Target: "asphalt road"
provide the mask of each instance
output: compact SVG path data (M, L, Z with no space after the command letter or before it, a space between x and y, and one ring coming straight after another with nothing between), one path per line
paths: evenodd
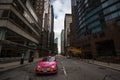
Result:
M18 68L14 69L15 70L8 71L2 74L0 74L0 80L120 80L120 72L112 69L101 66L96 65L83 62L78 59L68 59L62 56L57 56L58 66L58 72L57 74L49 75L36 75L34 71L35 67L37 63L32 63L28 65Z

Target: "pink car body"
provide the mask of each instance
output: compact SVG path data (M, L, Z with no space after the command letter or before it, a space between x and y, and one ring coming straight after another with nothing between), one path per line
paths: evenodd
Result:
M40 61L38 62L35 72L36 70L36 74L48 74L57 73L57 68L58 70L56 58L55 57L47 56L49 57L45 57Z

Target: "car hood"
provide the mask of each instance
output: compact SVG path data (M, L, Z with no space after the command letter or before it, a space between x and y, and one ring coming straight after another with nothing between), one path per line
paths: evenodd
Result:
M38 65L44 67L53 66L51 65L56 65L56 62L39 62Z

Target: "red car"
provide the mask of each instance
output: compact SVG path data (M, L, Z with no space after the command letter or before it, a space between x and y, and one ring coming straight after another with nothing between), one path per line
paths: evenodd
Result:
M58 68L56 58L52 56L46 56L48 57L44 57L41 61L38 62L36 69L36 74L46 74L57 73Z

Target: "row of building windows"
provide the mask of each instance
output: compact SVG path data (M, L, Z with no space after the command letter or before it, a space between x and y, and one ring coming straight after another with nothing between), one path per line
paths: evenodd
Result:
M24 16L25 19L31 24L35 24L34 20L33 20L29 14L24 10L23 5L22 7L18 0L0 0L0 3L12 3L12 4L17 11L23 16ZM29 10L31 14L35 19L37 21L36 15L35 14L30 6L30 2L29 4L28 0L21 0L24 5L27 5L25 6L31 9ZM0 17L7 17L8 15L8 10L0 10ZM40 30L38 28L35 30ZM37 25L33 25L36 26L37 28ZM27 1L27 2L26 3L26 1Z
M120 16L120 11L119 11L112 13L106 16L105 17L106 22L107 21Z
M12 4L16 10L22 14L24 13L24 9L18 1L19 0L14 0Z
M118 4L111 6L104 10L103 9L104 14L107 14L116 10L120 9L120 3L116 3Z
M0 10L0 18L8 18L12 20L16 25L18 25L24 30L29 33L35 36L35 34L23 21L15 14L11 11L9 10ZM16 19L17 19L17 20L16 21ZM32 32L33 33L31 33L31 32ZM36 35L36 37L37 37L37 36Z
M12 0L0 0L0 3L12 3L14 1Z
M104 26L102 25L104 22L109 20L120 16L120 5L119 7L120 3L119 0L101 0L101 2L102 4L98 6L98 7L94 9L89 12L86 12L89 10L87 9L84 11L83 7L84 9L85 7L83 5L86 5L84 4L86 3L82 4L82 8L81 10L81 7L77 7L76 12L77 10L78 20L78 24L77 28L78 27L77 31L79 34L79 36L85 36L89 34L94 34L98 32L100 32L105 28L106 28L104 24ZM120 23L118 20L117 25L120 25ZM80 6L80 4L77 5ZM83 13L82 11L83 11L85 12Z
M87 11L86 13L83 14L83 12L79 10L83 10L84 11L82 7L78 8L79 12L78 10L79 16L80 16L82 17L78 20L81 20L84 16L86 20L88 18L91 16L95 13L101 10L103 8L100 6L91 11L88 11L87 12L88 9L86 7L86 12ZM89 12L89 15L88 13Z
M83 13L80 11L80 8L78 9L79 10L78 13L79 13L79 16L81 16L81 17L79 17L79 21L81 21L81 23L79 23L79 25L84 21L87 20L89 17L94 17L92 15L106 7L105 7L100 6L91 11L89 14L88 13L85 14L85 13ZM119 9L120 6L119 5L120 5L120 3L117 4L117 5L114 5L111 7L106 9L105 11L103 11L105 13L106 11L109 13L110 11L107 11L107 9L109 10L111 8L113 12L113 10L116 10ZM118 0L113 1L113 0L108 0L110 5L111 4L117 2ZM116 6L116 8L113 7ZM107 3L107 2L104 2ZM102 4L103 5L103 4ZM106 6L107 7L107 6ZM82 10L83 10L83 9Z
M37 18L35 19L35 17L36 16L35 13L33 12L32 8L29 11L31 10L31 12L30 13L28 13L28 11L25 11L25 9L23 8L23 6L22 7L20 3L16 0L13 2L13 6L16 8L17 11L29 22L29 24L33 25L34 24L34 27L36 28L36 31L38 31L39 34L39 31L38 30L40 30L37 26L37 25L36 25L35 20L37 20ZM25 5L26 5L26 7L30 6L30 3L28 1L26 2L26 0L24 0L24 1L22 0L22 2L25 2L26 4ZM30 14L30 13L32 13ZM32 15L32 16L31 16ZM33 16L34 15L34 16Z
M78 32L79 36L81 37L92 34L93 35L98 32L101 32L102 31L102 27L100 26L93 29L89 30L87 30L85 29ZM102 33L100 36L103 37L104 37Z
M95 15L89 19L85 22L83 23L81 20L79 23L79 29L83 28L85 26L98 18L103 15L102 12L99 16L98 14L96 15ZM120 11L113 13L105 17L105 19L106 21L117 17L120 16ZM91 28L95 27L95 26L100 24L100 21L104 22L103 18L102 20L96 22L96 21L90 25L88 25L89 27L87 28Z
M108 0L102 4L102 7L105 8L114 3L120 0Z
M90 28L91 30L91 32L94 33L101 31L102 31L102 27L97 27L97 25L100 25L100 21L95 21L95 22L87 26L89 30ZM117 17L120 16L120 11L116 12L105 17L105 21L107 18L107 22L109 20ZM79 31L82 31L79 33L82 33L86 31L83 29ZM84 27L84 26L83 25L83 27Z
M0 18L5 17L3 18L8 17L9 11L10 10L0 10Z
M98 27L97 27L91 30L91 33L94 33L92 34L102 31L102 27L100 26Z
M107 1L105 0L101 0L101 2Z
M38 22L38 19L32 7L31 6L29 1L27 0L26 5L27 8L36 21Z
M84 23L88 24L90 23L104 14L101 13L100 15L99 14L97 14L91 17L90 19L87 19L87 21L83 23L83 21L85 21L86 18L83 18L83 20L80 20L79 25L81 25L81 28L86 25ZM111 16L114 16L112 18L115 18L115 16L117 17L119 15L119 13L114 13L114 14L111 14ZM109 20L109 19L106 19L106 20ZM110 19L112 19L110 18ZM109 17L109 16L108 16Z
M87 25L93 21L100 17L97 13L96 15L95 15L91 18L84 22L80 21L79 25L80 27L80 29Z
M117 20L117 25L119 25L120 27L120 19L118 22Z
M87 26L89 30L90 28L91 32L92 34L93 32L93 34L98 32L101 31L102 31L102 27L100 26L96 26L99 25L100 25L100 21L95 21L95 22ZM108 20L109 20L116 17L120 16L120 11L116 12L110 15L105 17L105 18L108 17L107 21ZM79 31L80 35L81 34L86 32L85 28L84 28L80 30ZM120 25L120 21L118 21L117 24ZM119 12L119 13L118 14L118 12Z
M35 34L23 21L15 14L11 11L10 12L10 16L9 16L12 21L16 24L20 26L18 27L20 27L24 30L30 34L34 35L35 37ZM16 21L16 19L17 19L17 20ZM36 35L36 37L37 37L37 36Z
M100 21L96 21L92 23L93 24L88 25L88 29L91 29L97 26L98 25L100 25Z

